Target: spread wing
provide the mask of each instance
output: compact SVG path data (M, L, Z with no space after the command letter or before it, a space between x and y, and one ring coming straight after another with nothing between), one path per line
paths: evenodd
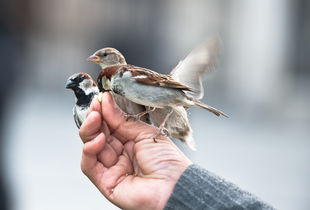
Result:
M186 85L198 91L194 93L190 93L188 94L197 99L201 99L204 95L204 91L202 83L206 77L215 67L220 47L220 39L217 35L199 46L195 49L171 71L170 75L173 79Z
M160 87L173 88L180 89L186 91L192 92L196 92L196 90L187 86L187 85L181 83L172 78L170 75L167 75L161 74L151 70L143 68L130 65L125 66L126 70L130 71L133 77L134 78L135 78L137 82L148 85L156 86Z

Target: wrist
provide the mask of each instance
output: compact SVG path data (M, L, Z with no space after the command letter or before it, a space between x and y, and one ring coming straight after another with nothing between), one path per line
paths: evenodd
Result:
M158 196L158 204L156 207L156 209L164 209L164 208L166 205L174 190L176 184L181 176L188 167L193 164L189 161L187 161L177 167L173 173L171 173L169 177L165 180L163 180L162 188L161 189Z

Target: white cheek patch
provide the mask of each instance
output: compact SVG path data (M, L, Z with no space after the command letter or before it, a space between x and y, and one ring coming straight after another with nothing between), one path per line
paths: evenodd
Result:
M99 90L97 86L90 86L92 87L85 89L87 90L84 90L86 95L89 95L91 93L99 93Z
M83 90L86 95L88 95L92 93L98 93L99 91L98 87L97 86L93 86L91 81L87 80L82 81L79 85L79 87Z

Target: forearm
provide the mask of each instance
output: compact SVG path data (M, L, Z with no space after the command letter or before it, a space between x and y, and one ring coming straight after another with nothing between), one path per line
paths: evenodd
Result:
M272 207L259 200L248 192L243 191L233 184L226 181L212 173L196 165L190 165L182 175L175 186L173 193L169 199L165 207L166 210L173 209L183 210L184 209L249 209L253 210L258 209L273 209Z

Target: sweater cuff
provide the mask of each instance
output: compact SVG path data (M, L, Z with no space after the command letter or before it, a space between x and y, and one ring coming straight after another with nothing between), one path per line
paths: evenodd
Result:
M233 184L226 181L212 173L202 168L197 165L193 164L186 169L179 179L174 188L174 190L165 207L165 210L169 210L176 209L180 210L195 209L249 209L253 210L258 209L274 209L247 192L243 191Z

